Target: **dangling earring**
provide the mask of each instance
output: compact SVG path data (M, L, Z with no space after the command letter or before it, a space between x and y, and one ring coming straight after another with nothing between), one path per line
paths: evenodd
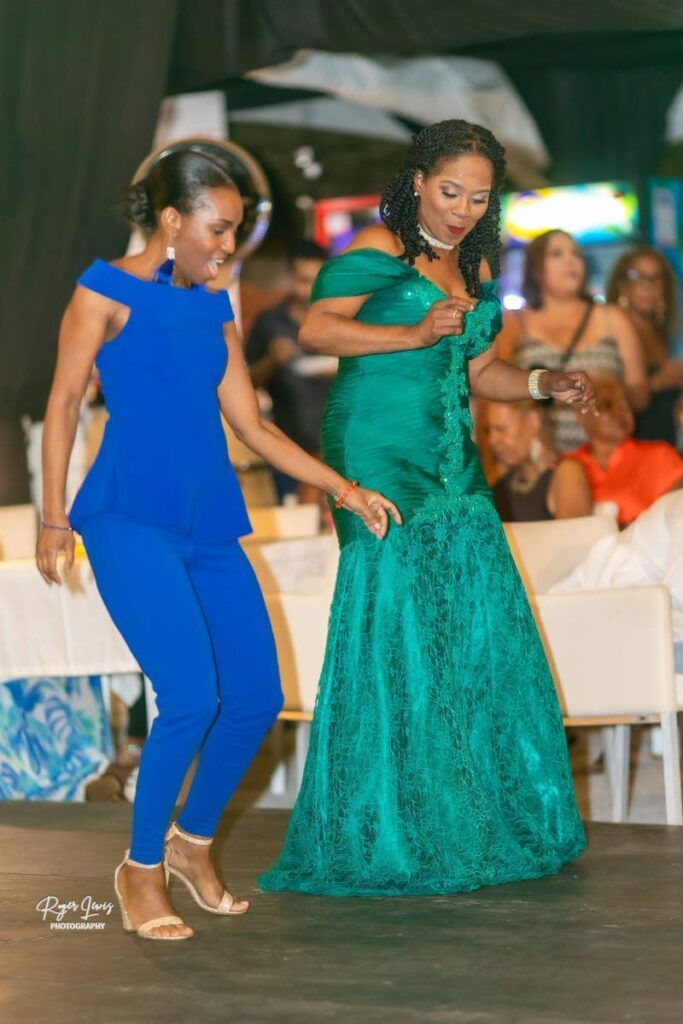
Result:
M171 285L174 271L175 261L175 248L173 244L169 244L166 248L166 260L156 271L154 277L155 282Z
M543 452L543 445L539 437L535 436L531 438L529 445L529 456L534 466L538 468Z

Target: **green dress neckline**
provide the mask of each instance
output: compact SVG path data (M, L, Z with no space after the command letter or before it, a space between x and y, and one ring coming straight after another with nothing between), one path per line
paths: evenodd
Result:
M332 258L331 262L362 254L370 257L389 260L393 266L401 268L409 275L416 276L429 284L446 299L458 297L449 294L432 279L398 256L388 253L383 250L368 246L349 250ZM496 292L497 284L495 280L480 282L482 289L493 294Z

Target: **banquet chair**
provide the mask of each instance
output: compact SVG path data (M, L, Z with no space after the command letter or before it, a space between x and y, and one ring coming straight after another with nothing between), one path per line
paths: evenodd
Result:
M606 590L547 593L548 589L576 567L597 540L616 530L616 524L603 515L581 519L505 525L510 547L528 592L557 689L565 724L574 727L599 726L609 728L612 738L608 748L614 822L624 821L627 813L630 759L630 734L632 724L659 723L662 728L664 782L667 824L683 824L678 723L677 716L680 708L674 671L670 592L663 586L624 587Z
M6 561L34 557L37 538L37 516L35 507L31 504L16 505L0 507L0 560Z
M249 508L249 518L253 528L253 533L243 538L243 542L248 544L315 536L320 532L321 510L317 503L306 504Z
M248 545L245 550L262 588L276 643L284 703L284 707L272 732L271 740L278 765L263 804L292 806L299 789L309 744L310 727L325 650L329 615L339 554L336 538L330 534L305 539ZM289 759L282 758L283 740L283 723L290 723L294 730L294 753Z

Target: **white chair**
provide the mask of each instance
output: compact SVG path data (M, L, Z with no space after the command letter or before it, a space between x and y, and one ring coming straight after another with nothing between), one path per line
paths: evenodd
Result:
M281 760L283 722L295 723L295 747L293 759L276 770L262 805L292 805L299 790L309 743L310 727L325 650L329 614L339 554L336 537L327 535L308 539L247 545L245 550L264 592L266 605L275 637L285 706L272 733L276 760Z
M543 592L574 568L596 540L617 528L605 517L588 519L506 525L506 531L514 556L527 588L553 674L566 725L576 726L599 726L611 728L610 772L613 789L613 820L624 821L628 802L630 727L637 723L660 723L662 728L666 814L668 824L683 824L677 714L680 708L674 673L670 594L665 587L653 586L551 594Z
M317 504L303 504L299 505L249 508L249 516L254 532L242 539L248 545L254 543L316 536L320 532L321 510Z
M37 538L37 515L35 507L31 504L0 507L0 560L7 561L34 557Z

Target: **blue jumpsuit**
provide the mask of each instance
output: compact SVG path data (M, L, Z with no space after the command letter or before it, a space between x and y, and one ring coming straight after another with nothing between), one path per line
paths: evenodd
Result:
M146 281L98 259L80 276L78 284L128 307L130 316L120 334L102 347L96 361L110 415L101 449L69 513L72 526L81 534L105 605L154 689L159 711L143 749L133 815L131 859L150 866L162 860L164 834L184 777L195 754L199 752L195 777L177 823L189 833L211 837L225 806L282 705L274 642L260 588L237 539L251 530L239 487L229 461L216 391L226 369L227 350L221 327L234 318L227 293Z

